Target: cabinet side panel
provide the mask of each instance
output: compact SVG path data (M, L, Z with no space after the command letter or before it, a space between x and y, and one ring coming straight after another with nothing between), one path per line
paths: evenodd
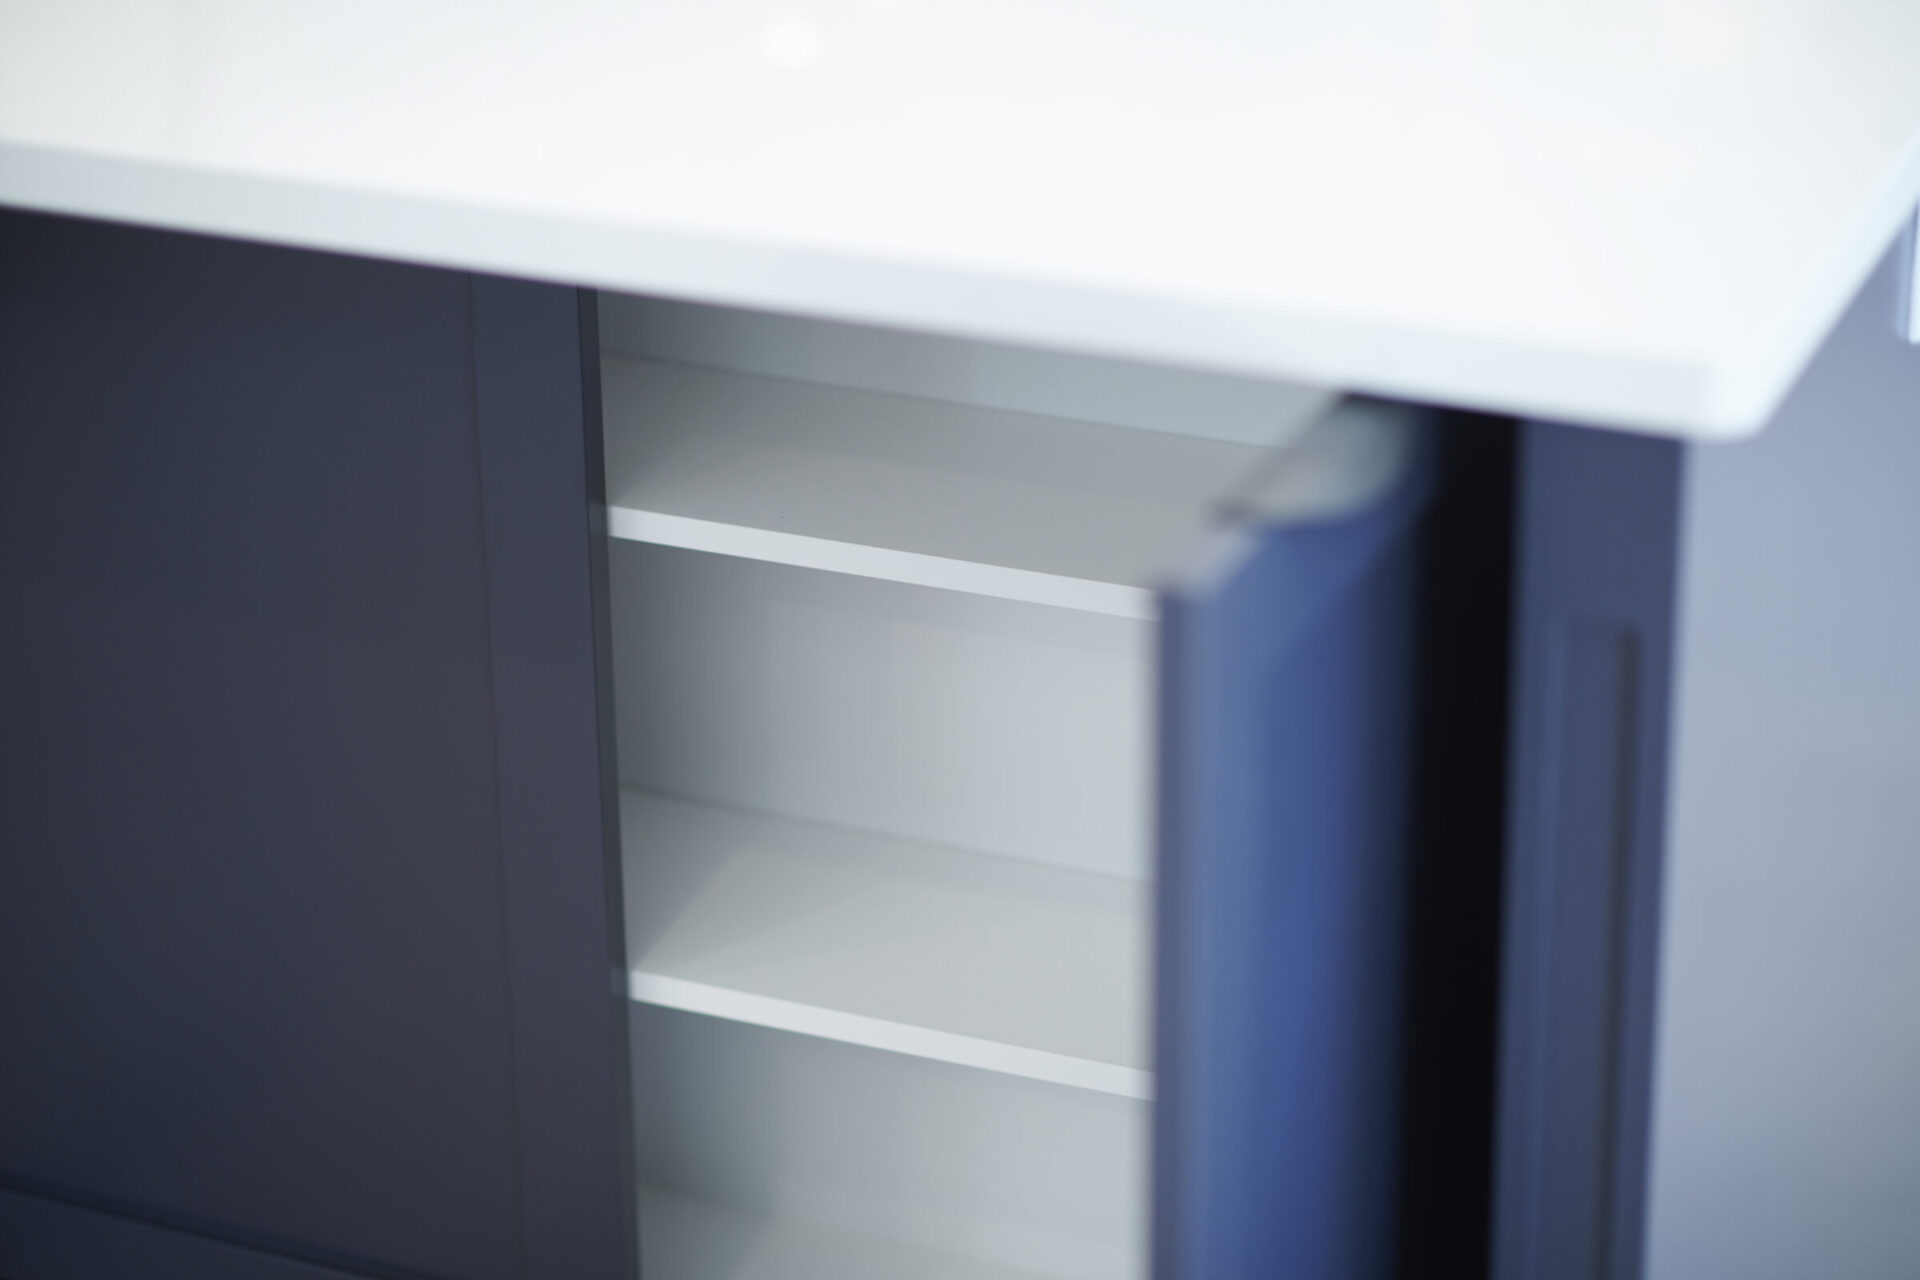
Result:
M1920 805L1920 352L1889 320L1910 282L1898 247L1886 257L1764 434L1734 446L1695 448L1688 460L1672 818L1663 942L1646 1272L1649 1280L1718 1276L1779 1280L1816 1275L1854 1280L1893 1280L1920 1275Z

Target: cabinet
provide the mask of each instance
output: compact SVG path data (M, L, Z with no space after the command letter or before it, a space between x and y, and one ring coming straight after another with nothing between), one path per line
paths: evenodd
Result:
M52 1274L522 1276L840 1276L1380 1275L1481 1257L1487 1192L1509 604L1512 426L1286 386L591 294L546 284L12 214L0 236L5 736L0 875L0 1267L17 1280Z
M631 982L643 1258L655 1275L1143 1275L1149 1204L1155 891L1192 880L1190 908L1225 930L1279 928L1288 898L1301 904L1300 948L1326 951L1320 991L1391 1011L1393 998L1342 968L1362 949L1389 962L1394 885L1382 831L1308 835L1284 854L1296 879L1283 891L1242 883L1255 918L1231 922L1208 897L1226 886L1154 862L1155 774L1177 789L1223 785L1205 760L1235 728L1156 706L1156 686L1177 702L1320 678L1340 711L1295 699L1321 769L1267 742L1235 745L1275 769L1281 794L1333 777L1387 806L1404 785L1391 754L1343 756L1327 718L1390 705L1405 677L1391 638L1419 491L1415 414L1278 385L1238 423L1160 408L1175 431L1035 414L981 402L1032 399L1007 386L936 399L936 372L991 360L965 345L922 338L911 354L867 331L608 296L603 329L639 350L609 352L603 367L614 657ZM1267 1054L1268 1065L1354 1052L1303 1003L1290 1012L1299 1045ZM1230 874L1228 841L1307 829L1304 817L1246 811L1226 837L1187 831ZM1290 1086L1334 1110L1389 1098L1391 1075ZM1108 371L1059 361L1040 380L1054 399L1106 394ZM1163 914L1163 956L1201 942L1203 925ZM1242 579L1260 577L1280 611L1227 603ZM1199 647L1170 649L1154 585L1173 576L1170 623ZM1333 624L1358 643L1345 664L1310 647ZM1337 846L1354 872L1313 884L1320 849ZM1198 954L1161 989L1176 1007L1207 960ZM1254 638L1273 674L1210 647ZM1197 736L1189 779L1167 745L1173 731Z
M1151 1238L1161 1275L1276 1274L1322 1266L1277 1204L1326 1223L1328 1203L1393 1243L1402 1276L1594 1277L1916 1266L1898 1125L1915 1107L1897 911L1912 813L1885 762L1908 759L1901 632L1903 422L1912 364L1888 317L1913 291L1897 254L1857 293L1920 196L1920 29L1907 5L1787 2L1769 6L1151 6L867 4L788 11L724 2L669 21L644 4L293 6L12 5L0 31L0 205L340 254L337 258L6 216L0 241L0 1274L615 1275L630 1267L631 1000L622 892L615 576L625 555L596 523L594 324L564 284L756 308L794 342L737 334L698 308L609 312L607 349L663 361L1136 428L1189 391L1218 427L1274 385L1192 370L1304 378L1455 410L1431 434L1431 493L1415 537L1410 712L1378 711L1412 750L1398 1006L1357 1001L1398 1034L1391 1210L1300 1175L1263 1113L1271 1045L1312 983L1254 947L1154 966ZM1674 875L1662 869L1669 659L1684 505L1688 643ZM1152 782L1186 839L1217 836L1230 803L1184 773ZM869 355L825 354L771 312L871 323ZM1185 683L1154 692L1163 742L1214 706ZM1166 653L1215 652L1180 622L1236 617L1224 595L1166 630ZM978 364L931 363L915 332L973 335ZM1097 366L1102 394L1062 404L1058 369ZM1217 708L1275 727L1238 674ZM1165 877L1155 903L1203 941L1236 935L1191 921ZM1656 992L1663 1137L1648 1146ZM1300 740L1370 721L1351 704Z

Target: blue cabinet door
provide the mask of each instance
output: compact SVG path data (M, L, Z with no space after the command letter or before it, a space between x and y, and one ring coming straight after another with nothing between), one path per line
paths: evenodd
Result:
M1394 475L1334 509L1274 520L1248 512L1229 519L1164 597L1161 671L1160 892L1154 1269L1165 1280L1384 1276L1394 1264L1405 888L1410 814L1418 522L1430 489L1426 448L1414 442Z

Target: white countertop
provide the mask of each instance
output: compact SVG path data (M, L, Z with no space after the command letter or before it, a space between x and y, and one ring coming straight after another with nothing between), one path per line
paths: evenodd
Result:
M0 203L589 284L1312 380L1368 391L1703 437L1737 435L1759 426L1920 194L1920 5L1907 0L1402 0L1052 0L554 0L512 3L0 0Z

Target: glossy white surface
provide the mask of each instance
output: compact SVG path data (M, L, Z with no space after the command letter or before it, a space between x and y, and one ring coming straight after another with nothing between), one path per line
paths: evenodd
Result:
M619 288L1306 379L1370 391L1700 435L1739 434L1762 421L1920 191L1920 5L1862 0L1663 0L1581 5L1530 0L1357 0L1353 3L1016 3L1012 0L568 0L510 3L17 0L0 8L0 201Z
M632 999L636 1001L1128 1097L1150 1097L1146 1042L1148 889L1139 882L629 791L621 800Z

